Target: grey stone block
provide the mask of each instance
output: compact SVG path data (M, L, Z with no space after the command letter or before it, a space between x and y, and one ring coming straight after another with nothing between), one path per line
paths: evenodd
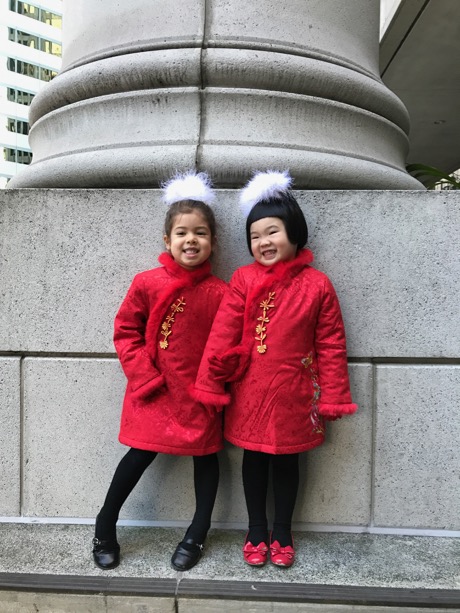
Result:
M33 516L94 517L100 508L117 464L127 448L117 443L118 426L125 381L117 361L110 359L53 359L27 358L24 363L25 405L24 450L24 515ZM295 520L299 523L365 524L369 518L370 422L370 366L353 364L351 371L355 397L361 405L361 412L355 417L347 418L330 425L330 437L324 448L303 455L302 464L306 463L307 479L303 478ZM193 513L194 503L192 460L187 457L168 456L160 454L146 472L123 508L121 518L173 522L189 522ZM224 525L248 522L241 479L241 450L229 445L220 455L221 479L213 520Z
M24 514L28 516L47 516L88 517L95 516L103 501L111 476L123 449L117 442L120 405L124 389L124 376L116 360L29 358L24 360Z
M26 358L25 365L24 479L24 514L34 516L95 516L117 464L126 449L116 442L125 379L114 357L112 341L113 318L135 272L156 266L156 257L162 250L162 229L165 211L158 190L0 190L0 233L2 237L2 281L0 289L0 351L26 354L71 353L80 359ZM369 446L368 359L458 358L460 343L457 297L460 289L460 261L455 248L460 220L459 192L296 192L308 221L316 266L328 274L337 289L346 323L349 355L366 363L350 365L351 377L360 411L356 416L331 424L329 441L322 448L305 455L305 479L296 517L298 523L366 523L368 508L367 480L371 452ZM395 526L449 528L458 524L453 505L457 474L444 469L440 445L452 444L457 389L456 366L403 366L380 369L376 465L375 522L377 526ZM189 459L159 457L125 507L123 518L188 522L194 504ZM237 208L237 193L219 189L215 208L219 224L218 248L214 260L215 273L228 279L235 268L251 261L245 241L244 221ZM221 456L222 478L214 519L218 522L246 522L240 475L241 450L230 447ZM14 434L4 440L13 448L11 458L18 458L19 430L19 378L19 358L1 358L13 388L1 386L8 399L2 417ZM19 464L8 466L6 514L19 514ZM421 492L418 483L424 464L432 464L437 481L427 475L428 491L440 494L433 505ZM441 441L437 449L433 431L425 437L426 426L439 427ZM394 454L402 453L407 474L401 475ZM350 487L356 500L350 504L344 497L345 488ZM440 422L429 422L433 406L437 407ZM337 482L337 473L344 482L331 489L328 484ZM412 394L415 387L424 391L420 399ZM455 446L448 462L458 461ZM403 430L396 420L396 414L405 420ZM173 507L181 498L184 511Z
M310 243L316 256L315 265L329 275L337 290L341 303L347 330L348 355L355 357L375 357L422 358L459 357L460 327L458 323L458 296L460 292L460 260L458 252L458 229L460 225L460 192L400 192L396 191L376 192L313 192L299 193L310 231Z
M20 358L0 357L0 493L0 515L7 516L20 516L20 467L21 449L20 444L21 436L20 375Z
M176 606L176 601L173 596L167 597L153 596L107 596L107 610L119 613L180 613Z
M117 442L120 415L126 380L116 359L43 359L27 358L24 363L25 407L24 450L24 514L28 516L63 517L95 517L103 502L118 462L128 449ZM194 502L192 459L188 457L168 456L161 454L148 469L124 506L120 517L141 520L189 522L193 516Z
M105 594L92 595L94 594L65 594L41 592L17 591L1 591L0 593L0 613L28 613L32 611L42 611L48 613L105 613L107 610L107 604Z
M460 404L460 366L426 366L408 365L404 366L378 366L377 371L377 407L374 512L375 525L384 526L460 530L460 485L459 472L460 460L458 408Z
M20 190L0 192L0 227L3 238L2 286L0 292L0 349L10 351L55 351L94 353L113 352L112 335L113 318L134 274L138 271L156 266L156 257L162 250L162 232L165 210L157 190ZM458 357L460 342L460 325L452 325L458 314L457 296L460 292L460 260L453 245L457 245L460 222L460 194L456 192L311 192L296 192L309 224L311 246L316 258L314 265L328 274L336 287L341 303L348 334L348 352L351 357L398 357L403 358ZM235 268L251 261L245 241L244 221L237 206L237 192L219 189L215 211L220 225L214 271L227 280Z
M372 402L372 366L368 364L351 364L349 368L353 401L359 405L358 413L327 424L327 438L323 445L311 451L301 455L301 479L298 502L294 520L301 523L309 522L322 524L351 525L368 525L370 520L371 496L372 440L373 407Z
M112 341L113 319L135 273L157 265L157 256L162 250L162 225L166 208L159 203L157 191L143 197L133 192L84 191L62 190L51 192L47 190L22 190L18 192L0 192L0 223L5 259L2 266L2 283L0 291L0 346L2 350L89 353L114 352Z
M95 517L103 502L117 464L128 448L117 443L119 420L125 385L125 378L117 361L113 359L81 359L27 358L24 362L24 389L25 412L24 441L24 514L28 516ZM191 458L160 454L146 472L122 509L121 518L174 522L190 522L195 506L193 484L193 463ZM225 481L220 491L227 492Z
M298 497L293 521L300 529L308 523L350 525L367 525L370 520L371 489L372 441L372 367L367 364L354 364L349 366L353 398L360 406L358 414L327 424L327 441L316 449L300 455L300 481ZM220 468L221 476L218 496L213 517L214 522L247 524L247 512L241 478L242 450L228 444L224 452L220 457ZM269 518L273 519L272 487L270 482L269 492L268 511Z

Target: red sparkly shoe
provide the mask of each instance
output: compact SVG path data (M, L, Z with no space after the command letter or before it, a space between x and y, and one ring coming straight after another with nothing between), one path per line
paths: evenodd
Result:
M266 543L262 542L255 546L250 542L246 539L243 549L243 553L244 561L248 564L252 566L262 566L266 564L268 555L268 547Z
M277 566L284 567L291 567L295 560L295 552L293 547L289 546L281 547L278 541L275 541L270 543L270 557L271 563Z

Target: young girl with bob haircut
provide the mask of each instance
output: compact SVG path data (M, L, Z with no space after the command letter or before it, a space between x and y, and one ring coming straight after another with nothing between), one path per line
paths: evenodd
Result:
M191 525L170 560L174 569L182 571L192 568L201 557L205 538L209 528L218 485L219 473L217 453L223 446L221 417L216 413L212 413L191 397L189 389L193 384L209 332L225 288L225 283L212 275L209 259L216 237L216 222L210 205L215 197L207 174L190 172L176 177L164 185L164 200L170 206L165 218L164 240L167 251L159 256L160 267L136 275L115 319L114 344L128 382L123 404L119 441L131 448L121 460L116 470L103 505L96 519L93 559L101 569L112 569L119 565L120 549L116 535L116 525L121 507L147 468L159 453L193 456L196 509Z
M323 444L325 434L325 420L338 418L357 411L350 396L344 327L337 297L329 278L311 266L313 255L305 246L308 236L306 220L290 189L292 181L287 172L256 173L241 194L241 205L247 216L246 229L248 248L256 261L235 271L214 322L195 383L195 397L210 406L221 407L226 404L224 436L231 443L244 449L242 472L244 490L249 519L249 528L243 549L244 561L253 566L264 566L269 555L273 565L288 567L294 562L295 554L291 531L291 524L299 483L299 453ZM274 498L274 519L272 531L268 531L266 503L270 462L272 466ZM231 398L225 389L225 382L231 382Z

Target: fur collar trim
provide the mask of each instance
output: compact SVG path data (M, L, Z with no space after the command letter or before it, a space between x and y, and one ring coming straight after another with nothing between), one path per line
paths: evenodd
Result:
M297 275L301 270L312 263L314 259L313 253L308 249L300 249L293 260L279 262L269 267L263 265L256 261L254 263L258 269L263 272L263 281L257 287L273 284L275 282L288 278L290 279Z
M254 343L254 324L260 311L260 302L267 298L268 291L272 291L278 283L285 284L291 280L312 262L314 258L313 253L307 249L301 249L293 260L279 262L269 268L257 262L254 263L262 273L261 277L248 294L246 299L243 331L241 343L237 346L226 351L222 357L223 362L237 358L238 366L228 381L236 381L242 377L248 366Z
M211 266L208 260L195 269L191 270L186 270L177 263L167 251L160 255L158 259L171 277L171 281L165 284L164 288L156 298L155 304L149 314L145 332L146 348L154 363L157 355L159 341L158 336L158 332L168 311L175 300L180 297L180 293L186 288L195 286L211 275Z
M173 258L169 252L164 252L159 256L158 260L171 275L182 280L188 287L194 285L211 274L211 265L208 259L198 267L192 270L187 270L178 264Z

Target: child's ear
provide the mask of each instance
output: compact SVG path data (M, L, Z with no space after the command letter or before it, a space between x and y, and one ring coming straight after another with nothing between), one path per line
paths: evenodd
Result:
M164 243L167 250L170 251L170 238L169 236L165 234L163 237Z

